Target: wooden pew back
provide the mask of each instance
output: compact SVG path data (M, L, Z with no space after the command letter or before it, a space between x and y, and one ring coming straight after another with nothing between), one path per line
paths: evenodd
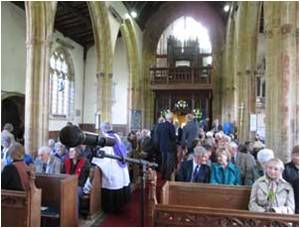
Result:
M90 215L92 216L96 214L101 211L101 195L102 177L101 170L96 166L93 171L94 171L93 179L92 182L92 186L90 194L90 206L89 204Z
M28 191L25 191L1 190L1 226L12 226L16 227L25 226L40 226L41 216L40 208L41 206L41 189L37 189L34 182L34 175L32 174L30 181L30 187Z
M181 182L166 182L162 190L162 196L161 200L162 204L175 205L182 205L203 207L222 208L235 209L244 210L248 210L248 204L250 196L251 191L251 187L241 186L215 185L209 184L190 183Z
M55 208L59 210L60 218L60 226L77 226L78 222L77 213L77 184L78 180L76 175L58 174L36 174L36 185L42 189L42 206Z
M153 171L148 171L148 180L150 184L148 190L148 215L150 223L149 226L191 226L195 227L242 226L292 226L299 227L299 219L298 215L293 215L270 213L265 213L249 212L248 205L251 190L249 187L216 185L173 182L166 182L161 193L161 203L158 205L156 198L156 173Z
M93 219L93 217L97 215L101 210L101 193L102 179L102 175L101 171L99 167L95 166L96 167L92 167L90 171L93 177L92 182L92 187L90 192L88 195L84 195L80 200L80 208L82 213L87 216L88 219Z

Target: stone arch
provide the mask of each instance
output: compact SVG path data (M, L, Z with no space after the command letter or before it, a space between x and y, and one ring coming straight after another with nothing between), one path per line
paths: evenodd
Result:
M1 125L3 129L3 127L5 123L9 123L13 124L14 128L14 132L12 133L16 136L15 137L19 139L23 138L24 130L24 125L25 103L25 98L24 94L11 92L6 92L1 98L1 107L2 105L1 114Z
M149 68L151 64L155 62L155 52L160 36L165 29L170 24L177 19L183 16L190 16L207 28L212 45L213 57L213 62L217 70L212 70L213 78L215 78L214 75L221 75L222 51L217 52L214 50L221 50L224 42L225 26L220 17L207 2L168 2L163 5L149 20L145 27L146 28L143 37L143 77L144 85L143 85L145 97L144 105L144 125L150 128L154 117L153 115L154 111L154 94L148 89L149 79ZM221 110L220 101L213 106L216 111L212 112L220 114ZM218 87L214 88L216 100L217 101L221 98L218 98L220 92ZM221 80L219 76L217 80Z
M111 121L112 82L112 67L113 59L111 39L111 34L108 17L108 11L105 2L97 1L98 2L91 1L93 2L87 2L91 18L92 25L96 50L97 66L96 65L97 87L97 112L101 112L101 119L107 121Z

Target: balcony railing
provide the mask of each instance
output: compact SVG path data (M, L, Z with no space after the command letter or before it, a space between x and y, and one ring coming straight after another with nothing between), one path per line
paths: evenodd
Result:
M167 86L168 85L190 85L193 87L197 86L201 86L210 87L211 85L211 67L194 68L188 67L176 67L172 68L150 68L150 74L151 80L150 78L151 87L154 88L159 85L163 85Z

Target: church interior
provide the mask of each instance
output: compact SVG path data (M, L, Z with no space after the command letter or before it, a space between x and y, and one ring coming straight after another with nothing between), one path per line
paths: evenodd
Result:
M299 226L299 1L1 1L1 226L116 226Z

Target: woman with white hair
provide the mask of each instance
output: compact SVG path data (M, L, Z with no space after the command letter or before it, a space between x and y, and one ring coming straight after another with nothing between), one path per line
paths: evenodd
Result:
M101 169L102 173L102 191L101 189L103 211L107 213L118 213L129 200L130 198L130 182L128 168L127 164L113 159L107 158L98 158L94 157L91 162L96 165ZM107 154L112 155L116 155L122 157L126 157L126 146L118 135L112 131L112 127L110 123L104 122L100 127L104 137L109 137L115 139L116 143L113 147L107 146L100 148Z
M270 149L265 148L265 149L260 150L257 154L257 160L256 164L253 169L251 173L251 175L253 176L252 179L254 180L253 182L259 178L260 177L264 175L264 169L265 165L270 159L274 158L274 152Z
M282 178L282 174L284 169L284 165L282 161L278 159L273 158L268 161L265 165L265 175L256 180L252 188L251 193L249 205L249 210L256 212L270 212L290 214L294 214L295 206L294 198L294 194L292 186Z

